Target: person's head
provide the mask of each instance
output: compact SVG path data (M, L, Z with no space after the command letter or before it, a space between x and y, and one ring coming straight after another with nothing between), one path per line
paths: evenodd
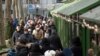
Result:
M43 19L42 24L45 25L46 23L45 19L44 21Z
M47 50L44 54L44 56L55 56L56 54L57 53L53 50Z
M24 34L28 34L29 32L27 28L24 28Z
M72 39L72 45L79 46L81 46L80 38L78 37L76 37Z
M32 25L35 24L34 20L31 20L30 24Z
M56 55L56 51L52 50L51 49L50 54L53 56L55 56Z
M29 27L28 31L31 35L32 31Z
M16 31L19 32L20 31L20 27L19 24L16 28Z
M88 51L88 55L90 56L94 56L94 52L92 48L91 47Z
M25 24L24 25L24 20L21 19L19 23L19 24L22 28Z
M37 23L38 24L42 24L42 19L39 19Z
M54 20L52 19L48 19L48 23L49 25L53 25L54 24Z
M40 30L40 26L38 25L36 25L35 28L37 31Z
M40 52L40 48L39 44L35 43L33 44L32 44L30 48L32 52Z
M46 25L42 25L43 28L46 32L48 30L48 26L45 24Z

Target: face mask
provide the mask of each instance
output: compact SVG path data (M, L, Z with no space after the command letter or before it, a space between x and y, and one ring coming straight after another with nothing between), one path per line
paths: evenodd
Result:
M25 30L24 34L28 34L27 30L26 32Z
M44 37L47 38L49 37L49 34L47 33L46 32Z
M31 29L28 29L29 32L31 32Z

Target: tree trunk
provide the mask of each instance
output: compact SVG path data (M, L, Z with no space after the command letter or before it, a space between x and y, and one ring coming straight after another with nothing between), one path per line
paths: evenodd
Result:
M10 18L6 20L9 20L11 17L11 0L5 0L6 4L6 18Z
M11 16L11 6L12 0L5 0L6 6L5 13L6 13L4 25L5 27L5 31L4 31L6 39L12 38L11 37L12 33L11 30L12 32L11 23L11 19L12 21Z
M19 15L18 4L18 0L15 0L15 9L16 17L19 21Z
M16 13L17 11L17 17L19 20L19 11L18 4L18 0L16 0L16 5L17 9Z
M17 0L18 12L19 19L22 17L21 12L22 7L21 6L21 1L23 0Z
M4 28L5 30L4 30L4 35L5 35L6 40L11 40L12 34L13 34L12 20L14 20L11 18L11 5L12 5L12 0L5 0L5 3L6 3L6 9L5 9L5 14L6 16L5 16L5 20L4 20L5 22L4 22L4 26L5 28ZM11 47L11 41L9 41L8 43L6 42L6 46L8 47L8 46ZM9 44L8 43L9 43Z
M5 44L4 37L3 33L4 35L4 33L3 29L4 31L3 27L3 23L4 23L3 19L4 21L3 17L2 13L3 15L2 8L2 0L0 0L0 27L1 25L0 30L0 46L4 46Z
M13 12L13 18L16 18L16 14L15 7L15 0L12 0Z
M22 9L23 17L24 19L27 15L27 7L24 5L28 4L27 1L29 0L24 0L23 4L22 2L23 8Z
M18 5L19 17L20 19L24 17L23 12L24 11L23 8L23 1L21 0L16 0L18 1Z

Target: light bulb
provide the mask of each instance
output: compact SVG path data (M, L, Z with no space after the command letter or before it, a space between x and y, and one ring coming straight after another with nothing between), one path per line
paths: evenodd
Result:
M93 26L96 28L98 28L98 26L96 25Z
M71 19L68 19L68 22L71 22Z
M98 32L98 28L95 28L94 31L97 32Z
M86 24L86 27L89 27L89 24Z
M71 18L69 17L67 21L70 22L71 22Z
M91 29L94 29L94 27L91 27Z
M98 26L96 25L94 25L94 31L97 32L98 32Z
M83 23L82 26L83 27L85 27Z
M91 26L87 27L90 29L91 29Z

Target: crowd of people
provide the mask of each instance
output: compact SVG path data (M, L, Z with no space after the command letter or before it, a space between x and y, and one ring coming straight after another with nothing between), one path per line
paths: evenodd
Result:
M63 47L62 47L60 39L58 35L57 34L56 27L55 27L53 19L47 19L41 16L38 15L33 18L35 19L29 19L29 18L24 21L22 20L21 19L19 23L16 27L16 29L12 36L12 38L13 44L15 48L16 56L29 56L27 55L32 56L38 56L47 55L48 52L50 52L54 55L55 54L56 56L56 52L57 50L59 51L63 50Z
M79 38L74 38L76 39L72 40L73 45L70 51L70 47L69 49L63 49L61 42L61 41L58 34L57 35L57 30L54 23L54 20L50 18L45 18L41 16L38 15L36 16L32 19L29 19L29 18L24 21L22 20L21 19L18 25L17 25L15 30L12 36L13 46L14 46L14 50L12 50L15 54L15 56L66 56L67 53L67 56L73 56L71 55L76 56L82 56L82 52L81 45ZM10 56L9 52L8 55L9 56Z

